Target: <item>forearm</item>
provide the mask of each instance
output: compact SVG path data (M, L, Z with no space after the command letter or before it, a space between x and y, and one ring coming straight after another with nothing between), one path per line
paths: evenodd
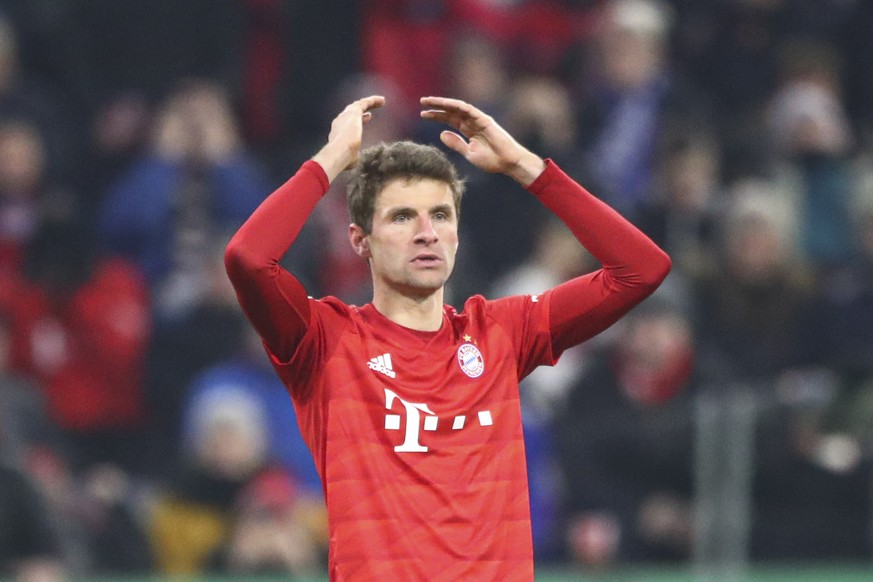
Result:
M528 189L565 223L577 239L602 264L602 270L569 281L555 288L550 309L550 322L555 348L559 351L586 340L606 328L654 291L667 275L671 265L669 257L645 235L614 210L591 194L549 162L545 171Z
M232 266L243 266L249 268L270 268L278 263L296 239L313 210L328 188L329 183L324 172L318 164L310 161L304 164L296 174L265 199L240 228L228 244L226 257Z
M561 171L553 162L549 162L545 171L529 187L529 191L538 197L540 201L565 223L577 239L601 264L609 273L610 277L620 284L638 286L656 286L663 280L670 268L670 259L655 243L612 208L591 194Z

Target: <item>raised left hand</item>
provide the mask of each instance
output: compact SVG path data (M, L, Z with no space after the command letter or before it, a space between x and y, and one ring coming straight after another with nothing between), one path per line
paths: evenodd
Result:
M452 127L455 131L443 131L440 135L441 141L448 147L458 152L473 165L485 171L505 173L526 186L539 176L545 166L542 159L522 146L490 116L470 104L460 100L441 97L422 97L421 104L425 108L421 113L421 118L442 122Z

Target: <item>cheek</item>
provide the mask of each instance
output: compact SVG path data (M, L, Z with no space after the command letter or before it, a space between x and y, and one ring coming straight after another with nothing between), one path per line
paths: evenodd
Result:
M445 235L443 239L446 243L446 247L449 253L453 256L455 255L458 249L459 245L459 240L456 230Z

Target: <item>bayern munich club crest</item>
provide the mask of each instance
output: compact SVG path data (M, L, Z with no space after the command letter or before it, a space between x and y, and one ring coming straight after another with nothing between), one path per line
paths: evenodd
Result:
M480 377L484 370L484 359L479 349L474 345L470 343L464 343L458 348L457 357L461 369L468 377L475 378Z

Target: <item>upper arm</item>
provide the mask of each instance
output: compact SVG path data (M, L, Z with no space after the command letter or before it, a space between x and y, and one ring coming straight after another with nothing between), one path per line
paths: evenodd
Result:
M290 359L308 328L311 314L308 295L300 281L277 263L262 265L249 264L244 250L235 246L232 240L224 257L228 275L235 289L240 304L246 316L275 356L284 361Z
M556 286L551 292L549 319L553 349L556 354L560 354L566 349L584 342L608 328L652 292L654 288L648 285L632 285L616 280L605 268L571 280Z

